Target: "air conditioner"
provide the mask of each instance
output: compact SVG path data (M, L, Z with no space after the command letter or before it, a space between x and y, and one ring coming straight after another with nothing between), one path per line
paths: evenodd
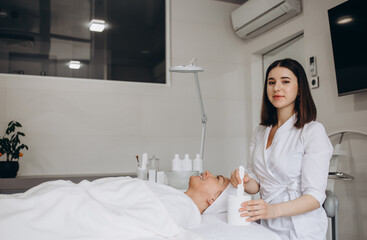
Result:
M249 0L242 5L231 13L232 24L235 31L241 38L248 39L252 38L261 34L289 19L301 12L301 0Z

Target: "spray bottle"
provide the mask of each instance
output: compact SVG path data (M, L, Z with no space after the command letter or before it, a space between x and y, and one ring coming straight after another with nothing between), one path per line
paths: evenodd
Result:
M148 157L147 153L144 153L142 157L141 165L139 166L138 167L137 172L137 176L139 179L146 180L148 179L148 168L147 170L148 162Z

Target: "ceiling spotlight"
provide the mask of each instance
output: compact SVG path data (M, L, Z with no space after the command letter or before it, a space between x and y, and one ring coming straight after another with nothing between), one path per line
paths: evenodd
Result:
M106 22L104 20L92 19L89 26L90 31L98 32L102 32L106 26Z
M353 18L352 17L348 15L349 16L344 16L337 19L337 24L345 24L349 23L353 21Z
M4 19L8 17L8 12L4 11L6 10L1 9L0 12L0 18L3 18Z
M69 68L72 69L78 69L82 66L81 65L80 61L75 61L73 60L69 62Z

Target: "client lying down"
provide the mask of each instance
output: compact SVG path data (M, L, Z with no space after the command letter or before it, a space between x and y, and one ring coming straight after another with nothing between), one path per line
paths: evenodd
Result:
M178 236L184 232L183 228L189 228L199 224L201 219L201 215L218 197L227 187L229 183L229 179L222 176L214 176L210 172L206 172L200 176L191 176L189 184L189 189L184 193L168 186L152 183L129 177L109 178L100 179L90 182L85 180L77 184L67 181L60 180L43 183L23 193L6 195L0 195L0 231L2 238L9 240L42 239L126 239L159 237L166 238Z

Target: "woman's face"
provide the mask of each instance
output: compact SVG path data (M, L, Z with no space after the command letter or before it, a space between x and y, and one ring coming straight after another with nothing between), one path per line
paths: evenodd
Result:
M205 171L202 175L194 176L190 176L189 188L196 190L202 193L211 195L215 196L215 198L219 196L222 191L227 187L229 183L229 179L220 175L216 176L209 172L210 171Z
M269 100L272 104L277 110L281 110L294 111L295 103L298 93L298 81L296 76L288 68L282 67L275 67L269 72L267 82L267 95Z

